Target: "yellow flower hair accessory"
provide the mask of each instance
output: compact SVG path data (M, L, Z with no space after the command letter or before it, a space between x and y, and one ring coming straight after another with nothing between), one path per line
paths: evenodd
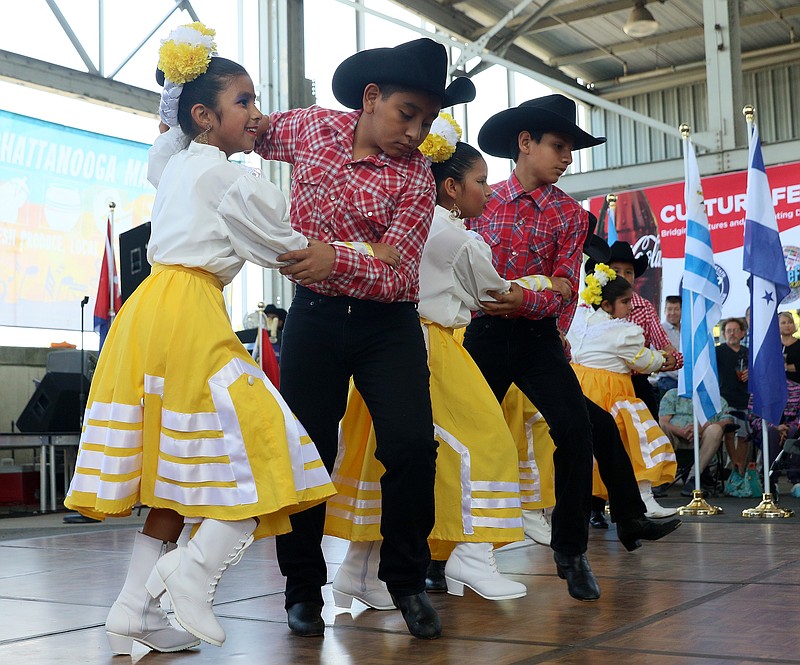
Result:
M211 56L216 50L216 45L214 41L215 31L198 22L194 22L179 27L172 31L166 40L162 40L159 55L158 67L164 72L165 78L176 84L182 85L196 78L207 71Z
M449 114L443 112L433 121L429 134L418 149L430 162L437 163L445 161L454 154L456 146L462 135L462 130L453 117Z
M602 301L602 288L610 281L616 278L616 272L607 265L602 263L597 263L592 274L586 276L586 287L581 293L581 298L587 303L591 305L600 305Z
M215 31L208 28L199 21L175 28L166 39L162 40L159 55L158 67L164 74L165 80L159 110L160 117L168 126L173 127L178 125L177 113L180 95L184 84L195 79L207 71L211 58L216 52L216 45L214 41Z

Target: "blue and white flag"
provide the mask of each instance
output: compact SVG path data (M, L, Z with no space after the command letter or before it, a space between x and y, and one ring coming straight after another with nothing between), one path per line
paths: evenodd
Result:
M720 301L721 297L714 262L708 222L698 167L694 147L690 139L684 139L685 188L684 194L687 219L684 272L682 290L681 347L684 357L684 366L679 372L679 394L693 399L694 414L702 425L721 410L719 386L713 330L721 315Z
M754 413L770 423L779 424L788 397L783 353L776 308L790 290L770 189L764 165L757 126L753 123L750 136L747 189L745 205L746 213L743 253L743 269L751 274L750 316L751 322L748 388L752 395Z
M618 236L615 224L615 210L613 206L609 206L607 210L607 241L609 246L613 245L618 240Z

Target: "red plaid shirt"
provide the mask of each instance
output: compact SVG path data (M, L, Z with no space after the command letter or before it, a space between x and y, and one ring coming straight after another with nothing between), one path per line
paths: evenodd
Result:
M494 266L502 277L511 280L533 274L564 277L571 282L573 295L567 303L557 292L549 290L536 292L525 289L523 302L516 314L531 319L558 317L558 329L565 333L569 328L575 311L583 253L582 248L588 229L588 216L580 204L555 186L547 185L527 193L513 172L508 180L493 186L494 192L481 217L469 220L468 227L480 233L491 247Z
M336 258L329 278L308 287L321 294L334 296L343 295L386 302L418 300L419 261L429 230L435 205L435 184L428 162L418 151L398 159L382 154L368 156L356 161L352 159L354 132L362 111L344 112L313 106L306 109L298 109L270 114L270 128L255 148L263 158L293 163L290 220L293 228L307 236L324 242L341 241L381 242L393 245L401 255L400 266L396 269L375 258L345 247L335 246Z
M631 301L631 310L627 319L641 327L644 333L645 343L646 348L652 347L661 351L672 344L658 317L654 307L651 303L634 291ZM677 364L673 369L677 370L683 366L684 362L683 356L676 348L675 353Z

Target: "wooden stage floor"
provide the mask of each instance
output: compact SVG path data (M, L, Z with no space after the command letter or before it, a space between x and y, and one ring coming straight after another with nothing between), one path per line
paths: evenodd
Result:
M727 511L721 516L684 518L684 526L663 540L628 554L615 537L615 530L590 532L589 558L601 584L602 598L596 603L581 603L568 597L565 582L557 578L550 549L529 542L497 552L499 569L529 587L525 599L489 602L467 591L465 596L431 595L445 625L442 639L428 643L410 637L398 612L369 611L355 601L353 612L334 609L329 584L325 589L325 638L296 638L289 633L283 608L282 583L271 539L254 544L239 565L228 570L220 586L215 607L229 638L221 649L206 644L181 654L159 654L135 644L133 657L110 655L103 628L106 614L123 582L136 525L75 525L37 530L0 539L0 663L34 665L122 663L203 665L236 663L353 665L370 664L560 664L658 665L756 663L800 663L800 516L786 519L742 519L740 510L756 506L755 499L712 499ZM347 547L342 541L325 538L330 580ZM683 505L686 501L676 496L660 500L666 505ZM799 501L788 496L781 505L798 510Z

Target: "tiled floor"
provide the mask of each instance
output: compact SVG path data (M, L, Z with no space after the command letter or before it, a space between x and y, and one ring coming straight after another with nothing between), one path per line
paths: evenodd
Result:
M665 665L732 663L800 663L800 518L743 520L740 511L758 503L751 499L717 499L727 512L721 516L684 518L684 525L669 537L629 555L615 538L615 531L591 531L589 557L603 590L597 603L578 603L567 595L565 582L557 578L549 549L527 542L497 552L499 569L527 585L530 593L523 599L498 602L486 601L469 592L462 598L442 594L431 596L443 619L444 638L430 643L410 637L398 612L369 611L356 602L352 613L334 608L329 585L325 589L327 630L324 639L291 637L286 624L282 595L283 581L275 562L273 541L260 541L248 550L242 563L227 572L217 594L216 611L229 637L221 649L206 644L181 654L156 654L137 644L132 657L110 655L103 628L105 616L123 582L134 533L142 518L100 525L61 525L62 514L0 521L0 664L188 663L342 664L531 664L535 663ZM346 549L344 542L326 538L325 546L331 578ZM683 505L678 496L661 500L666 505ZM798 501L788 498L781 505L798 509Z

